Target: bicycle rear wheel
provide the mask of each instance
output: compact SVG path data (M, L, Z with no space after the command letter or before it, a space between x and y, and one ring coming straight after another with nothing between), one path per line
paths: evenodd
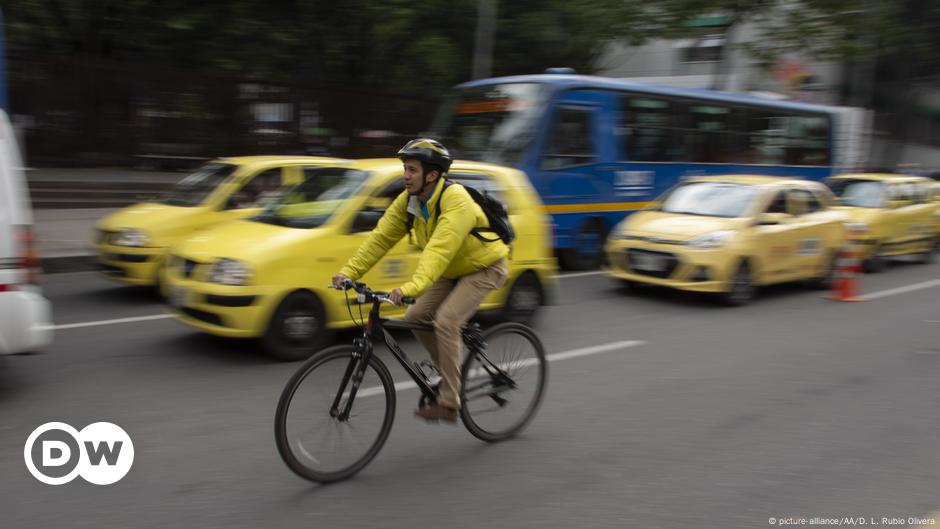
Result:
M487 442L496 442L517 434L532 420L542 399L547 379L547 364L542 343L529 327L516 323L506 323L495 326L484 333L485 350L469 355L463 365L461 419L472 435Z
M290 469L305 479L325 483L347 479L365 467L377 454L388 437L394 417L396 398L393 380L384 363L373 354L369 360L347 421L331 416L330 410L348 369L361 361L354 356L355 347L344 345L326 349L315 355L302 365L289 381L283 391L278 404L275 421L275 438L280 455ZM339 402L339 411L344 410L349 397L351 380L347 383Z

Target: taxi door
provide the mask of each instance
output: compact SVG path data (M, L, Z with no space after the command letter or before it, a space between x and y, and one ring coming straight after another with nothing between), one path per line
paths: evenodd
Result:
M773 197L765 208L763 213L774 214L780 216L780 223L767 225L760 224L754 227L754 251L761 261L759 283L771 283L781 281L793 267L795 247L794 232L794 225L795 220L790 214L786 189L775 190Z
M910 218L910 229L915 248L911 249L915 251L933 246L935 242L936 218L937 203L930 199L930 191L926 184L917 182L911 185L913 191Z
M789 209L793 216L792 226L794 242L793 260L791 269L787 275L793 278L804 278L814 276L824 267L831 256L827 255L825 237L826 226L831 220L817 196L808 189L800 188L792 188L787 192Z
M894 183L889 186L888 193L889 201L882 217L882 222L884 237L880 242L882 247L879 253L888 254L896 254L903 250L905 245L911 241L912 208L911 195L908 184L902 183Z

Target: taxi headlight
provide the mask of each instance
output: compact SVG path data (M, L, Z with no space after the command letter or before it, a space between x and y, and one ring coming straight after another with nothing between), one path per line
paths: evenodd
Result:
M128 228L121 231L116 234L113 239L113 243L118 246L135 247L142 247L147 245L150 240L149 236L142 230L132 228Z
M736 232L731 230L720 230L701 235L688 241L688 246L695 249L713 249L722 247L734 236Z
M251 268L245 263L231 259L220 259L214 266L209 278L211 282L227 285L241 286L249 283L253 276Z

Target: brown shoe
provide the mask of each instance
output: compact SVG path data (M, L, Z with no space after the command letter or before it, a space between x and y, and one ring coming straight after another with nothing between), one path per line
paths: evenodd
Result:
M435 403L425 407L414 410L415 416L422 418L428 421L443 421L451 423L456 423L458 412L456 409Z

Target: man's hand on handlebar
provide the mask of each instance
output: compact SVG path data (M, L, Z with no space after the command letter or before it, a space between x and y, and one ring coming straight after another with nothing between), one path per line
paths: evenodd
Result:
M351 279L343 274L337 274L332 277L332 283L335 288L342 288L347 281L351 281Z
M389 300L393 302L394 304L398 306L402 305L404 296L400 288L396 288L389 293Z

